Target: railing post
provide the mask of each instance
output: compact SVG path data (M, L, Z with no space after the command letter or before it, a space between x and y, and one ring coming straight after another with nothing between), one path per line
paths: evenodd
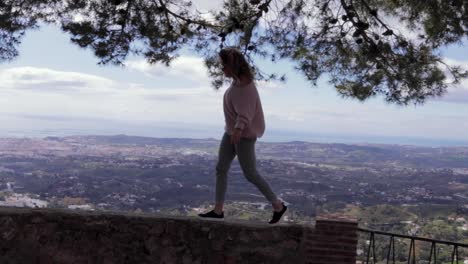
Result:
M392 254L393 256L393 264L395 264L395 240L394 236L391 236L390 241L389 247L388 251L386 264L389 264L390 258L391 253L394 253Z
M454 247L452 255L452 264L458 264L459 260L458 251L458 246L456 245L454 245ZM454 262L455 261L457 262Z
M436 243L434 242L432 242L431 245L431 249L430 253L429 262L428 264L432 264L432 256L434 256L434 264L438 263L437 262Z
M416 257L415 253L416 249L415 244L415 240L413 239L411 239L409 252L408 259L408 264L416 264ZM412 263L411 261L412 259Z
M372 250L372 263L374 264L376 263L375 258L376 258L375 251L375 236L373 232L370 233L369 241L369 245L367 251L367 255L366 264L369 264L371 253L371 248Z

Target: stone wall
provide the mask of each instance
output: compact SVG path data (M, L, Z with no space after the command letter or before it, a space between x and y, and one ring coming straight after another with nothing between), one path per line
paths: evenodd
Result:
M63 210L15 208L0 208L0 263L22 264L27 263L74 263L116 263L159 263L163 264L192 263L243 263L267 264L278 263L333 263L320 261L325 253L321 251L317 253L317 249L322 250L324 245L330 251L330 240L339 230L334 229L334 221L323 225L319 220L316 227L325 228L321 231L312 225L280 225L272 226L247 222L221 222L201 220L188 217L173 217L138 214L83 212ZM343 243L355 242L339 240L340 251L335 251L347 255L342 261L352 261L352 255L356 252L353 246L343 248ZM320 242L311 240L325 237L326 245ZM356 233L349 224L347 234ZM355 263L353 262L332 262L337 263Z

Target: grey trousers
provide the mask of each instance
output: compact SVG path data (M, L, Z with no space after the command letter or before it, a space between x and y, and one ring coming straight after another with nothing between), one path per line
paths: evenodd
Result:
M218 161L216 168L216 203L222 203L224 202L227 185L227 175L232 162L236 155L237 155L241 168L247 180L255 185L262 193L268 201L273 202L277 201L277 197L273 192L267 182L258 174L256 167L255 147L256 139L242 138L241 139L240 143L234 145L230 143L230 135L225 133L220 144L219 150Z

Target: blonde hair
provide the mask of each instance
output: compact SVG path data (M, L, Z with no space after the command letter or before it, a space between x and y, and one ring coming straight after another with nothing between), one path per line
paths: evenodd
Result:
M242 75L246 77L251 81L255 80L250 66L242 53L238 49L234 48L224 48L218 53L223 63L229 66L233 73L233 77L236 81L240 81L239 80Z

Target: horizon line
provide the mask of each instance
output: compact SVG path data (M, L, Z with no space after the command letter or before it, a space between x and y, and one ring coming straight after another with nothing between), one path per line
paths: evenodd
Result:
M295 143L326 144L330 145L334 144L355 145L378 145L395 146L418 147L441 148L447 148L468 147L468 139L467 141L455 139L455 140L428 138L400 137L402 136L391 137L389 136L368 136L372 138L381 138L380 142L365 141L356 139L358 136L354 135L349 137L333 135L326 137L331 138L341 138L345 140L334 141L330 140L309 140L301 138L290 140L280 140L278 135L275 139L269 139L273 136L265 137L268 139L261 138L261 143L280 143L278 144ZM198 140L210 140L219 141L221 140L214 137L198 137L194 135L193 137L181 136L174 136L170 137L166 136L155 136L119 133L114 134L110 133L102 134L87 133L83 134L79 134L59 135L55 134L43 135L0 135L0 138L5 139L44 139L56 137L56 138L79 137L115 137L119 136L145 138L152 139L168 139L191 140L195 139ZM403 141L415 140L420 142L409 143L399 142L390 142L391 139L395 139L397 138L405 140ZM447 144L440 144L441 141L445 141ZM315 135L311 135L311 137L318 136L316 133ZM321 137L325 137L325 135L321 135ZM439 143L435 143L437 140Z

